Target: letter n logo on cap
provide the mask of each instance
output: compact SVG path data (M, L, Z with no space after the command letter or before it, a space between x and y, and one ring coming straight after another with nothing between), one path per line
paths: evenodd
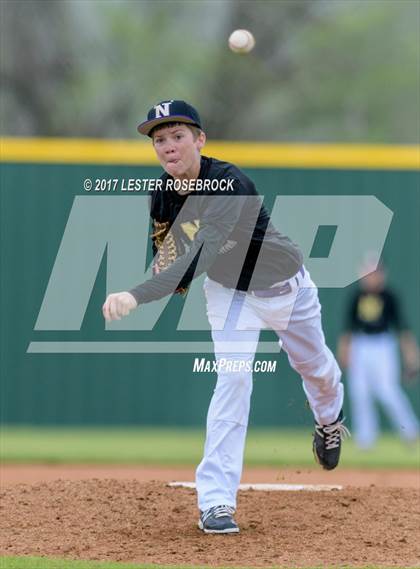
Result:
M173 101L168 101L170 102L165 102L155 106L155 118L157 118L166 117L170 115L170 106L172 102Z

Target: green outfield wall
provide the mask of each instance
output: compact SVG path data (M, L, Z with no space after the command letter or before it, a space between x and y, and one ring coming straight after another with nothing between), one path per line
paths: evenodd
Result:
M1 171L1 400L2 421L9 424L66 425L202 425L216 378L214 373L192 373L195 356L211 358L211 353L32 353L27 351L31 343L144 342L210 341L209 331L176 331L183 300L178 297L172 299L152 331L106 331L100 309L106 294L106 254L102 259L80 330L34 330L75 197L87 195L83 185L85 179L142 179L158 177L161 172L147 149L130 143L72 142L68 147L57 141L36 141L3 140ZM391 285L401 296L407 321L418 337L420 333L419 268L420 231L419 226L420 198L418 148L396 148L393 152L375 147L312 147L284 147L273 145L242 145L243 164L240 159L241 145L215 145L206 153L235 159L255 182L268 207L272 207L277 196L374 196L394 214L383 250ZM305 426L311 424L311 415L306 407L299 377L289 368L285 354L259 354L258 359L278 362L276 373L255 373L251 425ZM354 285L344 288L320 288L324 326L328 343L334 349L342 325L344 303ZM330 234L319 232L311 250L314 257L328 256ZM405 387L418 412L420 408L418 383ZM72 274L72 285L76 291L85 268L82 262ZM147 209L147 193L125 195L124 199L143 200ZM101 200L106 193L90 191L90 199ZM264 331L261 340L276 341L273 333ZM303 223L300 216L296 216L295 224Z

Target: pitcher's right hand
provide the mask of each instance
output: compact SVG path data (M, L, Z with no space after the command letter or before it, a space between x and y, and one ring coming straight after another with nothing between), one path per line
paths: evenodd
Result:
M137 307L137 301L131 293L127 292L120 292L118 293L113 293L108 295L102 309L104 317L108 322L115 320L121 320L122 316L127 316L131 311Z

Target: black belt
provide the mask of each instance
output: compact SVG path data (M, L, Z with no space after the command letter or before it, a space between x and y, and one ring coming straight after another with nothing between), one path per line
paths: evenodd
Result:
M290 279L281 285L270 288L269 289L248 291L247 293L257 297L266 298L271 298L288 294L292 292L291 280L295 279L297 285L299 285L298 274L299 272L303 278L305 274L304 266L301 266L298 272L295 276L290 278Z

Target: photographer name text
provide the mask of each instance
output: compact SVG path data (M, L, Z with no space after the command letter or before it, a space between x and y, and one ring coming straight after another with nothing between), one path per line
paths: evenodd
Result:
M169 179L165 181L161 179L149 178L142 179L140 178L94 178L96 179L86 178L83 182L83 188L86 192L107 193L132 193L162 191L188 192L193 191L217 191L228 192L234 190L233 185L234 179L194 179L190 180L184 179Z

